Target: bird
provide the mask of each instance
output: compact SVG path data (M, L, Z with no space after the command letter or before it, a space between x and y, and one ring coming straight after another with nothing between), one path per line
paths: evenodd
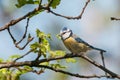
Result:
M72 54L83 54L87 52L88 51L93 49L94 50L105 52L107 52L105 50L97 48L89 44L76 35L72 33L74 32L70 29L66 27L63 27L60 31L59 37L60 36L64 44L68 50L72 52Z

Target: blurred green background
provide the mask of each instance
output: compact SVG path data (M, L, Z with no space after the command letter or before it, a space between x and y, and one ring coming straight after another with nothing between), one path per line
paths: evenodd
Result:
M119 53L120 47L120 35L119 37L120 31L120 21L112 21L111 22L110 17L120 17L120 0L91 0L91 2L89 3L85 12L80 20L70 20L59 17L54 15L50 13L44 12L31 18L30 20L28 32L33 36L35 36L36 27L37 28L46 33L50 33L52 37L52 41L50 41L51 48L54 50L64 50L67 52L69 52L64 46L61 40L57 39L56 36L59 32L61 28L66 26L67 27L73 30L73 32L83 39L83 40L96 47L104 49L108 52L103 55L105 55L105 59L106 67L112 71L116 73L120 74L120 61L119 56L120 58L120 51ZM6 23L13 19L15 19L20 17L33 10L38 5L27 5L19 9L14 5L17 3L17 0L0 0L0 26L4 26L5 24ZM25 50L21 51L19 50L14 46L12 41L6 30L1 32L0 33L0 58L4 58L5 59L9 58L10 55L14 54L18 54L22 55L23 54L27 51L29 50L29 45ZM61 14L69 16L77 16L81 12L86 0L61 0L61 2L57 9L53 10L54 11ZM76 58L76 60L79 62L75 63L65 64L63 60L64 65L68 66L67 71L68 71L85 75L100 74L104 74L104 72L97 68L92 65L86 61L85 60ZM28 73L21 76L21 80L88 80L86 79L82 79L65 75L48 70L46 70L44 74L38 75L34 73ZM12 33L16 38L18 40L19 40L24 32L25 27L26 23L26 20L24 20L11 27ZM87 55L91 58L100 63L101 63L99 52L95 51L89 51ZM35 59L36 55L34 54L30 54L23 59L26 60L31 60ZM99 79L93 78L95 79L88 79L91 80L113 80L113 79L108 79L104 78ZM46 1L48 0L43 0L44 3L48 2ZM33 42L36 41L35 39ZM25 43L23 42L24 43L20 45L22 45ZM116 80L118 79L114 79L114 80Z

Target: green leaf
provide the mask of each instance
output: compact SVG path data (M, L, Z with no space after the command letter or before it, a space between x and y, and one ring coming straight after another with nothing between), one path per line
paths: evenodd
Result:
M6 68L2 68L1 70L0 68L0 73L1 71L4 75L5 74L7 73L7 69Z
M67 58L66 61L68 63L73 62L71 63L76 63L76 60L73 58Z
M52 51L49 51L50 55L50 57L55 58L53 57L57 57L64 56L65 55L65 51L58 50L54 51L50 50Z
M20 71L16 71L16 73L12 75L12 80L20 80L20 75L22 75L22 72Z
M45 62L38 64L41 65L48 66L49 64L49 62Z
M62 68L66 68L67 67L59 64L50 64L50 66L56 69Z
M52 34L47 34L47 39L48 37L51 41L52 40L51 35Z
M0 59L0 63L4 61L1 57Z
M25 68L28 72L29 71L33 70L33 68L29 66L24 66L24 70Z
M39 53L44 56L45 59L47 55L45 54L50 51L50 47L49 43L47 39L52 37L49 35L51 34L46 34L38 29L36 29L36 33L38 40L38 42L36 42L30 45L31 51L32 49L34 53Z
M50 40L51 36L50 34L46 34L38 29L36 29L36 33L38 38L42 38L43 39L49 38Z
M39 0L17 0L18 3L16 5L17 8L21 8L23 6L27 4L39 4Z
M54 51L56 52L56 55L60 56L64 56L65 55L65 51L58 50Z
M45 59L46 57L47 56L45 52L44 52L42 54L44 57Z
M59 39L61 39L60 35L58 34L55 36Z
M44 33L42 32L38 29L37 28L36 33L38 38L43 38L44 37Z
M16 54L9 57L12 59L19 58L21 55Z
M31 14L30 14L29 18L30 18L46 10L42 9L39 9L41 10L35 12Z
M38 42L36 42L32 44L31 43L30 47L32 50L36 49L41 46L40 45Z
M54 9L59 5L61 0L53 0L53 1L50 6ZM51 0L48 0L49 3Z

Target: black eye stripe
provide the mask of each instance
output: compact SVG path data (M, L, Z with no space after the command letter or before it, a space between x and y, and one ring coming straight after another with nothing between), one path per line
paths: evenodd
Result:
M62 35L66 33L67 32L63 32Z
M68 32L70 32L70 29L69 31L63 32L62 35L63 35Z

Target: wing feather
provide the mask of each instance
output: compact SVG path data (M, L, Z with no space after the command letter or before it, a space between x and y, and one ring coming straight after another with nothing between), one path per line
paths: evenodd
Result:
M107 51L94 47L86 42L84 41L80 38L75 35L73 35L74 39L79 43L83 43L87 46L93 49L105 52Z

